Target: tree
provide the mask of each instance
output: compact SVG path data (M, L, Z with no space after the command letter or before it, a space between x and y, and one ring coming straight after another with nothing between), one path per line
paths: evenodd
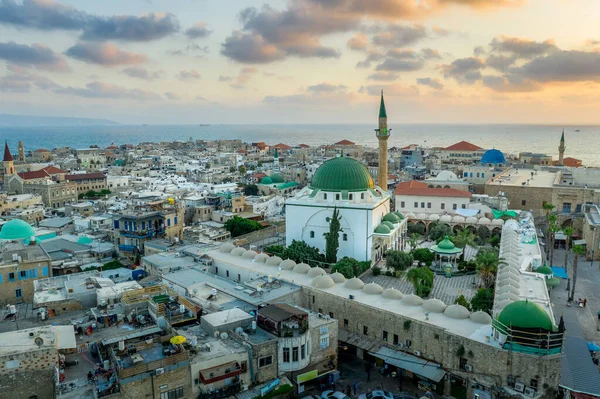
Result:
M555 236L559 229L557 222L557 214L550 214L548 217L548 224L549 222L548 230L549 236L548 238L550 242L549 243L550 265L554 264L553 263L554 250Z
M420 262L418 263L423 263L427 266L430 266L434 260L435 259L435 255L430 249L426 248L418 248L420 249L413 250L411 253L413 257L414 260Z
M549 235L549 231L548 229L550 224L549 219L551 212L554 210L555 206L551 203L544 202L543 205L543 210L544 208L547 223L546 228L546 240L548 245ZM549 252L549 248L547 244L546 249L546 257L548 260Z
M434 275L433 271L426 267L417 267L409 270L407 274L407 278L413 285L415 289L416 295L423 297L427 297L431 291L433 287L433 283Z
M231 166L229 170L230 173L234 173L236 170L235 166Z
M321 254L318 248L310 246L306 242L302 241L293 240L291 244L283 250L281 257L284 259L291 259L298 263L304 262L307 263L312 260L313 261L324 262L325 258L323 254Z
M108 189L102 189L99 194L103 196L105 196L111 194L111 191Z
M476 240L477 236L469 231L468 229L462 229L457 235L452 237L451 240L455 245L456 247L463 248L468 245L472 247L477 247Z
M93 190L88 190L84 195L85 197L90 198L97 197L98 195L98 193L97 192Z
M484 252L478 254L476 260L477 267L476 269L480 278L483 283L485 288L489 288L493 284L495 277L499 264L504 263L502 259L498 257L498 255L492 252Z
M408 232L411 236L414 234L418 234L422 236L425 234L425 227L423 223L418 223L408 222L407 227Z
M237 237L255 231L262 229L263 226L257 222L253 220L248 219L240 217L236 215L234 217L228 220L225 224L226 230L230 232L232 237Z
M268 253L280 255L282 255L285 249L286 248L282 245L272 245L264 248L264 251Z
M337 254L339 247L339 233L344 231L343 230L340 223L341 217L337 208L334 208L332 217L328 217L326 220L329 224L329 232L324 233L323 235L326 241L326 251L325 256L326 262L331 263L335 263L337 260Z
M337 262L332 268L331 271L332 273L339 272L347 278L351 278L356 277L360 275L367 270L370 266L370 262L360 262L353 258L345 257Z
M429 231L429 239L433 241L436 241L446 236L450 236L452 235L451 228L447 225L442 223L438 223L433 226Z
M471 311L471 305L470 303L462 293L460 296L455 299L454 303L462 306L466 308L470 311Z
M416 233L411 234L409 238L409 245L411 249L411 251L413 251L417 248L418 242L421 237L421 234L414 232Z
M575 293L576 288L577 276L577 269L579 256L583 256L586 252L585 247L584 247L580 245L577 245L573 246L572 251L574 255L573 268L573 273L572 286L570 296L570 300L573 301Z
M570 243L572 237L574 233L574 229L571 227L566 227L564 230L564 234L566 238L565 241L565 251L564 266L565 272L567 268L569 251Z
M476 233L478 238L481 245L485 244L489 239L490 237L490 233L489 229L485 226L480 226L479 228L478 226Z
M413 263L413 255L409 254L402 251L395 250L391 250L386 253L386 266L392 269L396 272L405 270L409 268Z
M243 190L245 196L255 196L259 194L259 190L257 185L255 184L251 184L249 185L245 185Z
M491 288L483 289L485 288L480 288L471 300L471 308L473 311L477 311L481 310L490 314L493 306L494 298L494 290Z
M245 175L247 171L247 169L245 165L242 165L238 168L240 175Z

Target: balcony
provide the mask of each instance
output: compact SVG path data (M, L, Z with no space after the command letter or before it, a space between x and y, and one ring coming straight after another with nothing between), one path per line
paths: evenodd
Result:
M200 379L203 384L210 384L227 379L240 375L243 371L239 363L235 362L230 363L214 367L204 370L200 370Z
M147 238L151 238L160 235L164 234L165 231L164 228L161 228L157 230L152 229L148 230L133 231L125 230L120 230L120 235L123 237L134 238L138 238L142 239Z
M120 244L119 246L119 250L124 252L128 252L132 253L134 252L136 247L133 245L128 245Z

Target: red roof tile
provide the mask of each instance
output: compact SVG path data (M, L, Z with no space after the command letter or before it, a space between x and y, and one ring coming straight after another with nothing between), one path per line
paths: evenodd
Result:
M285 144L281 143L275 145L272 147L279 149L291 149L291 147Z
M394 191L394 195L417 196L425 196L448 197L472 197L471 193L467 191L450 188L429 188L426 183L413 180L408 182L399 183Z
M351 141L347 140L342 140L334 144L337 145L355 145L355 143Z
M19 177L20 177L24 180L30 180L43 178L48 177L59 174L65 174L68 172L53 166L49 166L37 171L25 172L18 173Z
M306 144L299 144L298 146L302 148L309 148L310 146Z
M461 141L461 142L456 143L448 147L444 148L444 150L463 151L473 151L482 150L482 148L471 143L465 141Z
M50 152L49 150L45 149L39 149L32 151L35 153Z
M105 179L106 177L103 173L97 172L92 172L94 173L76 174L70 174L65 176L66 180L70 181L74 181L90 179Z

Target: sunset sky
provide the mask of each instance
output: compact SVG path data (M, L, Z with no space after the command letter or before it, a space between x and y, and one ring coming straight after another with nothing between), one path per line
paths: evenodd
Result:
M183 124L198 123L370 123L376 118L379 91L384 90L391 123L554 123L587 124L600 123L600 29L597 18L600 14L600 0L300 0L278 1L244 0L76 0L68 1L36 0L0 0L0 113L108 118L123 123Z

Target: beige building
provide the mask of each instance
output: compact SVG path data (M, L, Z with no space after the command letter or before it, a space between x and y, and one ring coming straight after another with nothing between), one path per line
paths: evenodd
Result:
M520 164L535 165L541 165L548 166L552 165L552 156L544 154L538 153L524 152L520 152L518 160Z
M97 172L92 173L76 174L67 174L64 180L75 183L77 187L77 191L79 195L87 193L88 191L92 191L99 192L108 188L107 181L107 177L103 173Z
M75 183L63 181L56 181L49 178L39 179L31 181L26 181L17 175L13 175L8 180L7 187L7 191L11 193L22 194L27 193L41 196L43 202L46 207L53 208L63 207L69 203L77 202L77 187Z
M497 196L502 192L508 199L510 209L528 210L539 211L543 208L544 203L553 203L554 185L560 182L561 173L557 171L511 168L491 179L485 184L484 193L490 196Z
M21 243L5 244L6 248L2 254L2 263L0 263L0 303L6 304L26 302L33 302L34 286L34 281L40 279L52 276L51 260L48 254L44 251L42 247L36 244L30 245L24 245Z
M43 204L41 196L32 194L26 194L12 195L0 194L0 214L8 214L8 212L15 210L32 208L39 206Z
M103 150L96 148L87 148L85 149L77 149L76 151L77 163L82 167L87 170L100 170L106 168L106 157Z

